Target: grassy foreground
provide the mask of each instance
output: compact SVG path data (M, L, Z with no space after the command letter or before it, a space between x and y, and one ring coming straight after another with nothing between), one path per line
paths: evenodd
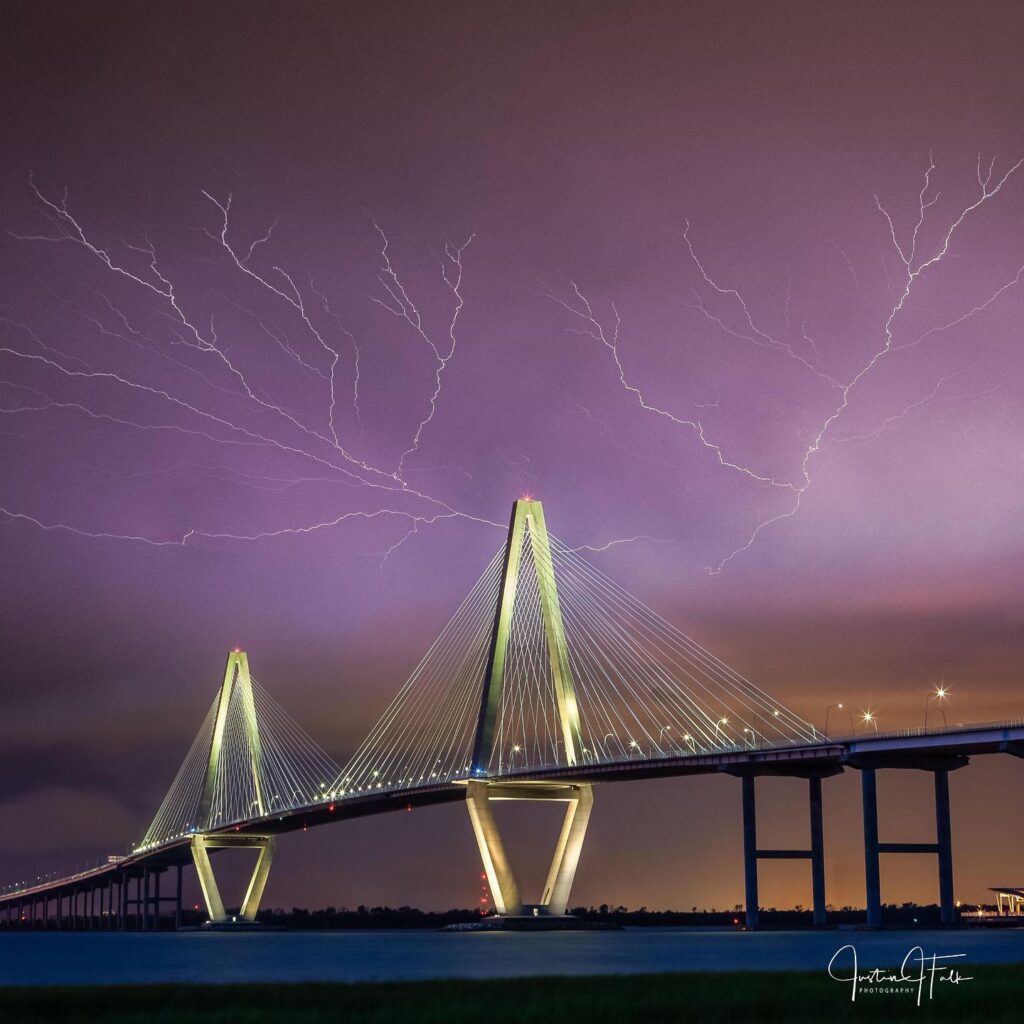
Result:
M348 1024L457 1024L461 1022L505 1024L576 1020L594 1024L633 1022L786 1022L834 1024L843 1021L943 1021L1017 1024L1021 1019L1021 999L1024 994L1024 965L971 967L972 981L957 986L938 985L934 1000L917 1007L913 996L863 993L852 1004L848 987L817 972L674 974L582 978L558 977L478 981L460 980L377 984L299 984L252 986L128 986L122 987L8 988L0 991L0 1022L73 1022L77 1024L140 1022L215 1024L344 1022Z

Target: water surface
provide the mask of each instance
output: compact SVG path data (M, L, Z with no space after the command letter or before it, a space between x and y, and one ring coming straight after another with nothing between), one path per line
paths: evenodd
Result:
M427 930L231 933L0 933L0 985L106 984L172 982L212 983L400 980L454 977L479 978L562 974L573 975L686 971L824 969L840 945L855 944L861 968L898 965L912 946L922 946L927 954L965 953L962 964L1024 962L1024 929L1000 930L869 932L744 932L712 929L648 928L608 932L448 933Z

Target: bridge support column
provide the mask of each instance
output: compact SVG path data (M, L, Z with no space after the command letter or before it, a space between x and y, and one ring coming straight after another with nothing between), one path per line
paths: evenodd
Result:
M176 870L176 892L175 915L175 931L180 930L182 925L182 865L178 864Z
M824 926L827 922L824 857L824 840L822 802L822 784L820 776L809 778L809 799L812 878L813 922L815 926Z
M209 836L197 835L192 837L192 853L208 913L211 922L224 922L229 920L210 862L210 851L226 848L258 849L257 861L238 915L250 923L255 920L269 874L275 848L275 838L271 836Z
M745 924L748 929L757 929L759 921L758 860L805 859L811 862L813 922L816 927L827 923L824 863L824 843L822 801L822 776L821 772L803 773L799 776L808 780L810 839L810 849L759 849L757 843L755 783L758 772L734 770L730 774L737 774L741 778L745 904Z
M876 776L874 768L864 768L861 773L862 791L863 825L867 921L868 927L876 928L881 925L881 906Z
M755 786L754 776L745 776L741 780L742 790L743 845L744 849L745 915L746 928L757 929L759 921L758 871L757 858Z
M861 770L864 828L867 923L869 927L880 927L881 920L879 853L936 854L938 859L940 922L944 925L956 924L956 914L954 896L951 827L948 773L966 765L967 757L959 755L937 755L926 758L919 757L908 763L890 759L886 760L859 758L853 764ZM933 772L936 816L936 843L878 842L876 771L878 767L893 768L913 768Z
M948 769L934 771L934 780L936 811L936 824L940 903L940 920L942 925L951 925L955 923L951 826L949 795Z
M592 786L588 784L491 783L475 779L467 785L467 807L496 910L500 916L518 916L528 909L539 915L560 916L565 914L593 804ZM491 800L542 800L567 802L568 806L539 904L524 909L515 875L510 866L491 806Z
M153 929L159 931L160 927L161 906L160 905L160 879L164 869L157 869L154 873L154 889L153 898L152 925Z

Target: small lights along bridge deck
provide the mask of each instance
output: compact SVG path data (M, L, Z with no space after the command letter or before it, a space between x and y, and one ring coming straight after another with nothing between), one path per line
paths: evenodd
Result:
M955 921L948 772L966 765L971 754L1002 753L1024 756L1024 721L830 739L637 600L548 532L540 502L523 500L514 504L508 538L347 765L337 764L252 678L244 651L230 652L223 681L163 802L143 837L128 854L72 876L18 882L0 893L0 922L33 926L53 912L58 927L153 927L164 903L172 902L180 925L182 869L194 865L212 924L254 921L270 870L277 835L345 819L453 801L465 802L498 914L564 916L594 803L594 783L722 772L741 778L747 925L758 926L758 860L802 858L810 861L815 924L826 923L821 781L850 767L862 773L868 925L881 924L880 853L936 853L942 921ZM539 905L524 905L493 812L493 801L558 801L567 808ZM876 771L880 768L919 769L935 774L936 842L891 844L878 841ZM789 776L809 783L810 849L760 849L756 837L755 779L762 775ZM256 849L257 862L237 915L227 914L210 858L224 848ZM176 868L176 892L161 895L161 875Z

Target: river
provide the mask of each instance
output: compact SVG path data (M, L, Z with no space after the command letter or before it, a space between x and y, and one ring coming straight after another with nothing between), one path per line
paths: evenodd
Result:
M745 932L728 929L645 928L608 931L517 933L447 933L432 931L226 932L136 933L0 933L0 985L111 984L171 982L216 983L401 980L458 977L471 978L726 970L824 970L840 946L854 944L861 968L898 965L911 947L922 946L926 954L965 955L947 962L965 971L971 964L1024 962L1024 930Z

